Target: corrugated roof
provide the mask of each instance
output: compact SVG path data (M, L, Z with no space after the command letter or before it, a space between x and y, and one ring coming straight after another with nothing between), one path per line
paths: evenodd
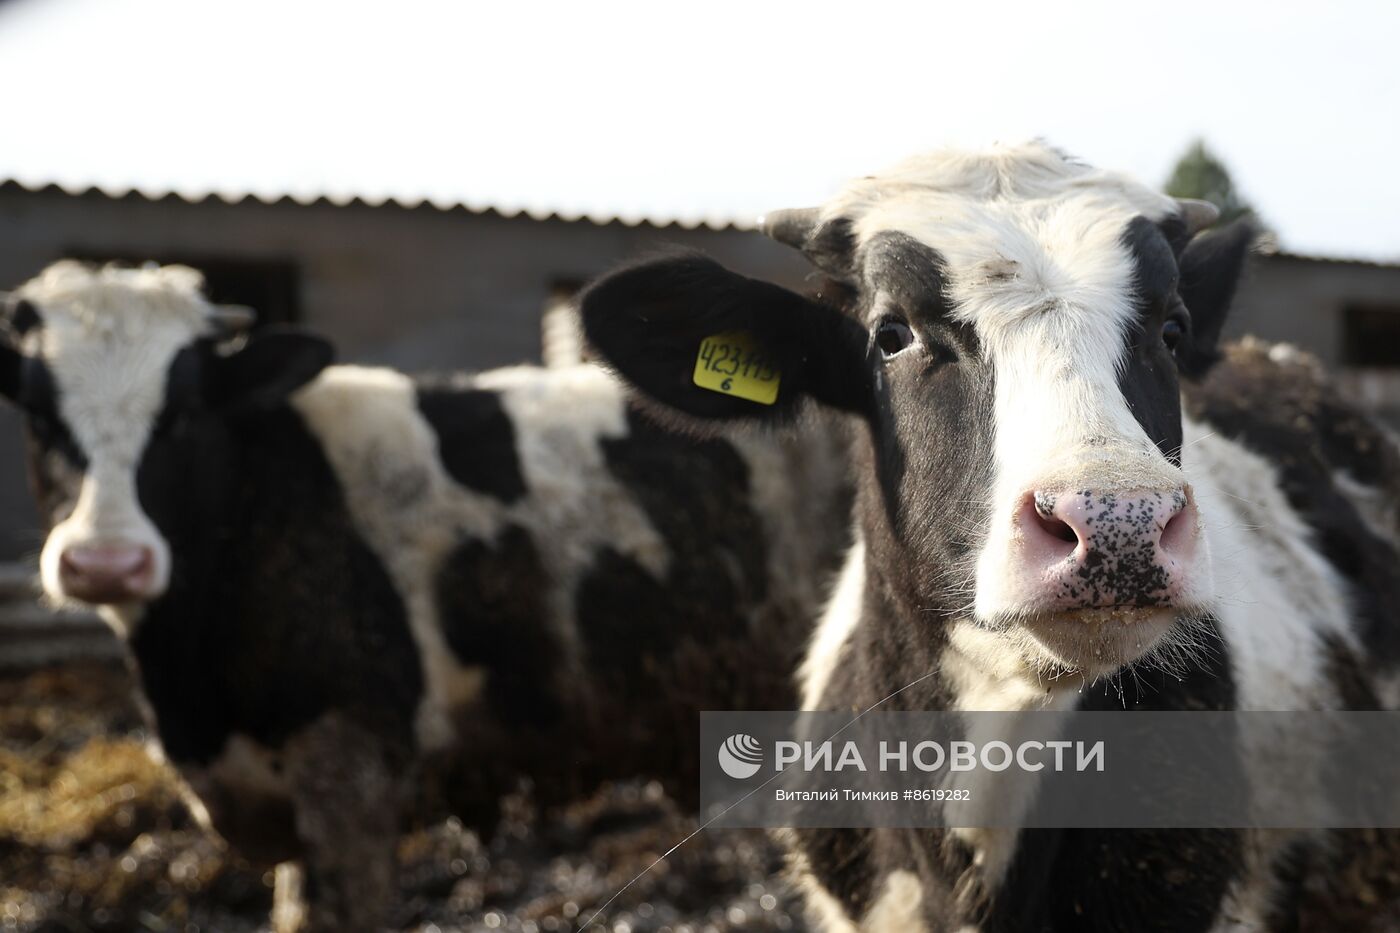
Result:
M1284 250L1273 250L1271 251L1261 251L1261 255L1277 259L1302 262L1321 263L1392 270L1400 270L1400 260L1390 261L1326 255L1301 253Z
M587 222L600 226L618 224L629 227L646 226L662 229L756 230L756 220L727 217L685 217L663 218L638 214L609 214L506 206L424 198L412 200L389 197L380 198L326 194L303 196L288 193L270 197L251 192L158 190L100 185L73 186L54 183L32 184L13 179L0 180L0 192L15 191L43 194L63 194L75 197L102 197L113 200L138 199L153 202L176 200L191 204L199 204L213 201L230 205L246 204L353 207L394 207L405 210L429 209L444 212L460 211L468 214L512 218L524 216L537 221Z
M51 183L32 185L12 179L0 180L0 192L20 190L31 193L59 193L77 197L102 197L115 200L134 198L152 202L176 200L193 205L214 201L231 205L254 203L268 205L291 204L303 206L368 207L393 207L405 210L429 209L444 212L458 211L473 215L513 218L522 216L539 221L587 222L600 226L615 224L629 227L646 226L662 230L670 228L746 231L756 229L755 219L725 218L671 218L626 214L610 214L545 210L423 198L415 200L356 196L343 197L327 194L300 196L290 194L268 197L250 192L235 193L216 191L194 192L94 185L72 186ZM1276 240L1266 239L1256 250L1258 255L1281 260L1334 264L1384 269L1400 269L1400 260L1377 260L1352 257L1294 252L1281 248Z

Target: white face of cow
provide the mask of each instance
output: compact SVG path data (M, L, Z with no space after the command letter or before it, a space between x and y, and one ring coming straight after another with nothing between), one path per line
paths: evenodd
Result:
M17 322L26 358L22 403L29 415L37 486L52 525L39 560L44 591L53 599L120 604L144 602L161 594L168 584L171 564L170 546L140 505L136 472L155 424L165 406L168 371L179 350L210 330L209 306L200 295L201 276L186 267L91 270L75 263L60 263L23 287L18 294L31 319Z
M975 520L971 610L981 625L1031 639L1054 662L1079 668L1096 656L1110 670L1149 649L1184 616L1206 612L1215 590L1193 495L1179 466L1181 425L1172 343L1186 323L1176 290L1176 262L1161 223L1179 217L1176 202L1120 177L1075 164L1048 150L1036 146L975 159L918 159L889 174L855 184L822 213L850 224L866 326L875 333L904 327L882 368L896 412L903 401L938 405L937 391L928 392L927 359L942 355L941 334L955 332L972 346L983 385L992 386L985 498L955 521ZM927 479L912 478L905 496L918 496Z
M276 407L329 363L332 352L325 340L288 330L260 333L238 348L218 342L226 324L247 324L246 309L232 315L202 297L202 276L185 266L94 269L75 262L57 262L13 295L4 321L7 339L0 341L0 391L26 414L32 481L40 509L51 527L39 560L43 588L52 599L131 608L162 597L179 573L171 535L178 531L185 546L203 551L220 537L208 528L228 507L237 480L235 423Z
M1201 279L1219 279L1184 250L1197 211L1118 175L1077 164L1045 146L1034 144L986 153L940 153L854 183L819 211L783 212L764 224L771 236L798 247L835 280L815 301L734 275L694 257L663 260L620 272L594 286L583 300L584 327L595 346L626 378L669 407L698 418L782 418L805 396L856 412L870 424L861 515L868 549L866 567L899 604L942 619L970 621L1036 666L1096 673L1115 670L1188 630L1214 601L1214 585L1195 497L1180 467L1182 435L1178 367L1211 350L1193 332L1182 272ZM665 369L679 368L700 337L727 330L748 330L777 362L785 380L776 404L765 409L688 386ZM1214 339L1219 321L1202 320L1199 335ZM1223 312L1230 288L1209 292Z

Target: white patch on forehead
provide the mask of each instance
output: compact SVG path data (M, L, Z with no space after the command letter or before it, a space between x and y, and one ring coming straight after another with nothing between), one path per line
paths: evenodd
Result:
M937 151L910 158L886 171L851 182L821 210L824 219L843 217L854 221L862 242L881 229L906 229L905 225L869 223L881 217L911 219L916 227L943 227L954 233L967 233L980 242L987 242L988 230L982 227L978 209L1019 206L1031 217L1039 204L1070 202L1120 205L1122 209L1157 220L1177 211L1174 200L1121 174L1097 169L1073 160L1038 142L976 151Z
M1090 327L1117 337L1132 281L1131 259L1121 238L1128 224L1136 215L1158 221L1177 211L1173 200L1123 176L1075 163L1042 144L1030 144L978 153L939 152L908 160L890 171L854 182L822 210L825 219L844 218L852 223L858 250L885 231L905 233L939 252L955 315L975 325L983 342L1006 343L1016 340L1025 324L1042 336Z
M956 316L973 324L984 342L1005 350L1022 338L1073 337L1078 343L1094 336L1113 360L1120 346L1123 320L1131 305L1132 262L1121 237L1130 221L1140 215L1156 222L1176 212L1175 201L1125 177L1076 163L1038 143L977 153L941 152L910 159L885 173L853 182L821 211L825 220L843 218L852 223L858 251L884 232L903 232L938 252Z
M180 265L127 268L112 266L98 268L66 260L52 264L15 293L37 306L47 327L59 322L77 327L92 335L123 334L130 338L140 338L148 327L165 322L184 326L190 332L206 331L212 307L202 295L203 277L196 270Z
M163 585L169 574L168 546L143 512L137 498L136 471L152 427L164 405L168 366L181 348L209 330L210 306L201 294L202 278L195 270L177 266L134 269L94 268L67 261L53 264L17 292L36 307L43 323L27 335L25 351L43 358L54 378L59 414L88 462L77 504L72 514L50 532L40 562L46 591L60 598L59 561L64 549L77 544L128 543L148 546L154 551L158 581Z
M823 211L825 217L847 217L854 225L858 248L886 230L905 233L939 252L954 316L973 325L997 375L998 465L1017 473L1046 464L1090 437L1126 440L1129 448L1144 449L1157 439L1146 439L1116 385L1133 308L1134 263L1122 235L1135 216L1159 220L1177 211L1173 200L1122 176L1076 163L1040 143L976 153L938 153L909 160L889 172L853 183ZM1028 481L1032 476L1007 476L1002 479Z
M123 467L135 465L152 423L163 405L168 366L179 349L209 330L210 306L200 293L202 279L196 271L180 266L134 269L104 268L94 270L74 262L55 263L19 290L19 295L36 305L44 325L33 332L32 341L53 374L59 394L60 413L90 460L105 459Z

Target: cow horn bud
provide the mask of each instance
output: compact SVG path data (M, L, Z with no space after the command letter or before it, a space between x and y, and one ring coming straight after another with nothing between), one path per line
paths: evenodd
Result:
M253 308L242 305L221 304L213 306L208 318L222 331L228 333L239 333L250 329L256 321L257 315Z
M1180 214L1185 225L1188 235L1193 235L1215 223L1220 218L1220 209L1213 204L1205 200L1182 198L1176 198L1176 202L1180 210Z

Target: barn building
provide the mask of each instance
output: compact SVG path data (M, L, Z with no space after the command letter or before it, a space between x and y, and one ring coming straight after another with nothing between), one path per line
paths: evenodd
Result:
M452 205L314 201L238 197L38 188L0 182L0 290L14 287L57 258L188 263L205 271L215 300L254 306L266 322L300 322L335 339L342 359L419 370L488 367L574 354L569 327L557 309L583 281L625 258L669 247L701 249L736 270L799 288L809 271L797 253L763 238L744 223L689 227L660 218L567 217ZM1400 428L1400 265L1269 252L1259 255L1236 303L1235 330L1298 343L1341 372L1358 397ZM11 409L0 410L0 561L18 561L35 552L43 540L25 487L19 421Z

